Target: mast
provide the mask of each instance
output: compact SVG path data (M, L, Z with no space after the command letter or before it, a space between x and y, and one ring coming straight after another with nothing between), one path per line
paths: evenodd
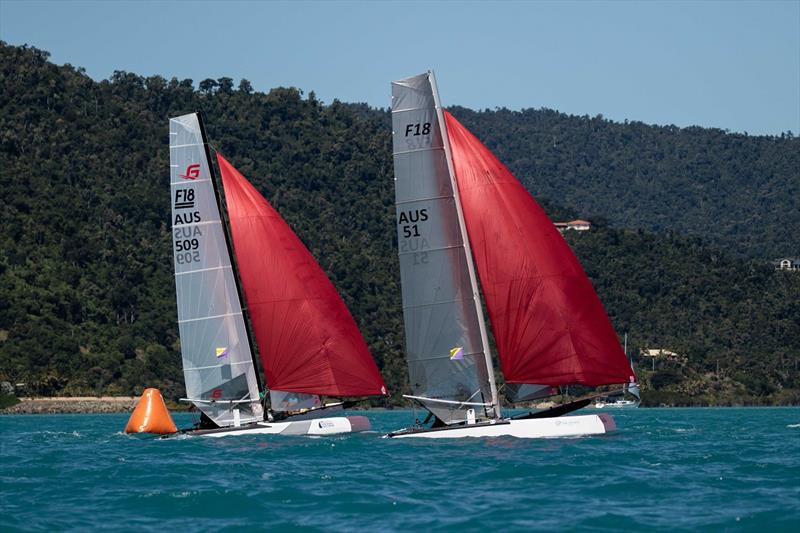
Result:
M490 388L492 408L489 414L491 418L499 419L501 415L492 359L486 329L485 320L481 304L471 247L464 219L458 186L456 181L449 138L434 72L429 69L428 74L433 95L435 108L443 139L443 143L450 180L455 199L458 222L466 253L466 260L471 287L477 315L480 334L485 360L488 381Z
M630 359L628 358L627 349L627 331L624 335L624 353L626 358L630 363ZM626 383L627 384L623 384L623 392L627 392L628 388L628 384ZM632 367L632 361L631 363L631 369Z
M221 218L223 233L233 273L233 277L240 303L245 303L241 307L243 314L246 336L250 350L251 359L256 370L255 375L258 385L259 394L264 390L264 385L260 374L250 327L250 319L246 303L241 286L240 277L237 260L232 248L227 210L223 206L217 185L208 142L207 136L202 118L200 113L196 113L206 158L208 162L212 188Z

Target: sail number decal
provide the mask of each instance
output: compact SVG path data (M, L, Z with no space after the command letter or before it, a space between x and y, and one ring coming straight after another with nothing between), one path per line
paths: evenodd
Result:
M195 196L195 192L193 188L189 188L185 189L176 189L175 194L174 205L175 209L181 209L194 208L195 204L194 202Z
M428 149L432 147L434 140L432 135L433 131L433 122L421 121L419 122L406 124L404 130L401 129L398 133L402 132L406 150L411 150Z
M183 265L200 261L200 254L199 250L201 243L201 238L203 235L200 228L196 226L185 226L173 228L173 233L175 256L176 263Z
M408 238L413 236L416 237L420 237L418 226L416 224L412 226L407 225L403 226L403 237Z
M192 188L179 188L175 190L173 202L173 207L175 211L180 211L175 214L173 225L197 223L201 222L201 217L199 211L195 210L195 190ZM189 212L183 211L191 209L194 211Z
M418 222L423 222L428 220L427 208L423 208L423 209L404 211L400 213L398 220L404 238L415 237L420 237Z
M429 248L429 244L427 240L421 233L421 223L427 221L429 217L427 208L423 208L399 212L398 218L398 227L401 239L399 243L400 253L414 252L414 264L416 265L428 263L428 252L423 250Z
M187 226L187 224L195 224L201 221L200 213L196 210L195 195L195 189L191 187L174 189L173 208L175 212L173 223L173 239L176 264L183 265L200 261L200 251L202 232L198 226Z
M426 135L430 134L431 128L431 123L427 122L423 123L410 124L406 125L405 133L405 137L414 136Z

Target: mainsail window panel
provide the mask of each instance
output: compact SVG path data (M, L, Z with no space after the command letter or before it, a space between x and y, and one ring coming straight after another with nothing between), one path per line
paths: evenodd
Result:
M173 241L175 272L179 274L218 267L231 267L222 227L219 221L211 224L188 227L173 227Z
M449 180L437 179L437 176L447 175L448 170L445 151L441 149L403 153L394 155L395 173L398 178L395 183L395 191L396 201L400 204L412 200L453 196L452 187Z
M454 197L423 200L397 205L397 224L399 253L418 252L434 249L440 249L455 246L461 246L463 242L459 231Z
M238 298L233 298L236 294L236 287L230 267L197 271L176 276L176 285L178 292L184 295L178 308L178 321L195 320L212 316L224 315L234 313L241 313Z
M191 364L184 363L184 368L187 372L191 369L202 368L217 368L233 365L238 369L232 375L247 373L251 370L252 362L250 358L248 342L241 315L233 315L206 319L206 320L180 323L179 328L182 341L181 345L182 351ZM200 392L223 384L219 383L204 383L204 386L193 390L198 392L187 396L191 398L199 397ZM187 375L187 388L190 381Z
M406 153L418 150L429 150L443 147L442 137L435 108L431 107L393 113L393 153L398 154Z
M427 73L392 82L392 113L408 109L423 108L434 108L434 99Z
M460 247L445 249L407 253L402 253L399 257L401 272L407 272L410 279L413 275L414 283L401 283L404 308L442 304L451 304L461 300L461 306L474 306L465 257Z
M469 306L463 303L457 304L448 302L441 304L409 308L405 308L403 313L407 331L406 349L409 360L426 359L438 354L448 354L455 348L463 348L465 353L482 353L480 334L468 328L477 326L477 320L470 311Z
M183 181L172 183L171 188L173 207L173 226L180 226L205 222L219 222L216 199L210 179L204 179L196 181ZM206 217L198 220L197 214L201 214Z
M425 390L424 397L460 401L477 401L473 398L483 399L480 393L476 394L479 389L474 368L474 356L468 356L460 361L456 361L451 365L431 365L412 362L409 363L409 376L413 390ZM477 357L483 357L480 353Z

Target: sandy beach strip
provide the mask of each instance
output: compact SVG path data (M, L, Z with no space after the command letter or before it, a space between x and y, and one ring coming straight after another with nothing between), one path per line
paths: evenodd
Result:
M77 413L130 413L139 401L139 396L131 397L101 396L103 397L53 397L19 398L20 403L5 409L0 410L0 414L54 414Z

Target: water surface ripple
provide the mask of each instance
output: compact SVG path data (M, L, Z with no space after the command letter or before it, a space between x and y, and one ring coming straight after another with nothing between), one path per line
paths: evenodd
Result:
M375 432L325 438L261 436L214 439L190 438L154 439L122 434L127 415L70 415L0 416L0 530L166 530L219 531L247 529L330 531L470 531L486 530L521 531L567 529L598 531L635 530L800 531L800 408L736 408L732 409L641 409L614 413L620 430L610 436L570 439L532 440L513 439L411 440L380 439L382 433L408 425L414 418L412 411L369 411ZM190 425L190 415L177 415L178 426Z

